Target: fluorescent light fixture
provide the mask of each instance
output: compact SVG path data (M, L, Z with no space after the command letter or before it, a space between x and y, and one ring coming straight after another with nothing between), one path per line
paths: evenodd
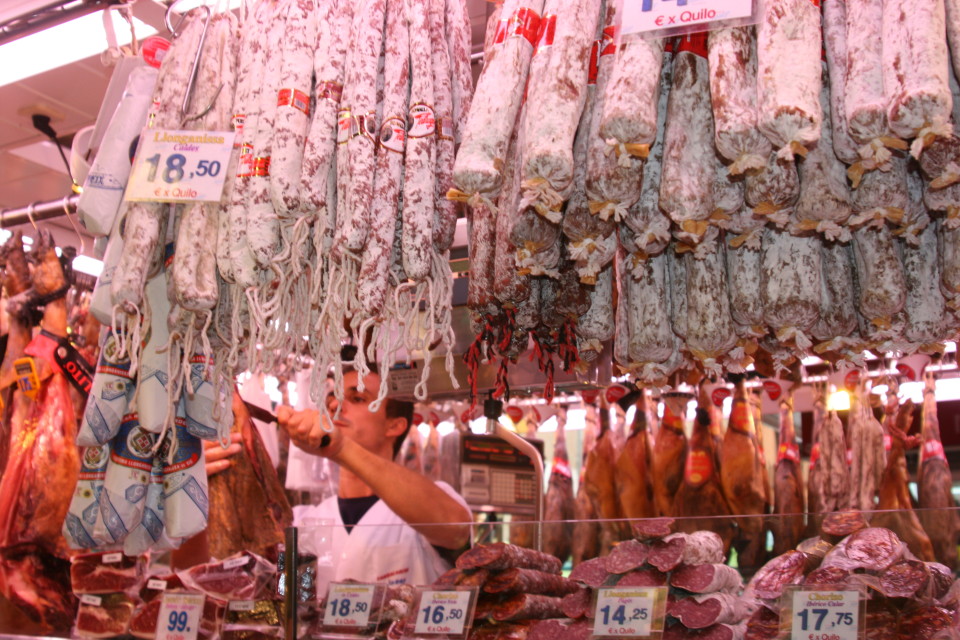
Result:
M108 47L101 12L96 12L21 38L0 46L0 86L8 85L25 79L102 53ZM130 28L124 19L113 9L108 12L113 23L119 47L130 44ZM134 18L134 24L137 37L141 40L157 32L154 28Z

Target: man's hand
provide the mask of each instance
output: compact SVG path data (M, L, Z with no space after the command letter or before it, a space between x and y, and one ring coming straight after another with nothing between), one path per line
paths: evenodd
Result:
M206 469L207 475L209 477L227 469L232 465L232 457L240 453L242 449L242 433L236 432L230 435L230 444L227 448L223 448L219 441L204 441Z
M301 449L312 454L330 458L336 457L342 449L344 440L341 431L335 428L330 432L323 429L322 418L317 410L310 409L301 411L297 411L287 405L279 405L276 413L279 426L287 432L293 442Z

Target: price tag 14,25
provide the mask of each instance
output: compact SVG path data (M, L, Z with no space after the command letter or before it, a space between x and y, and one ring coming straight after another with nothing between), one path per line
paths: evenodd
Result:
M622 638L652 638L661 635L664 627L665 607L667 589L663 587L607 587L598 589L596 603L593 636L599 638L617 637Z
M140 143L127 185L125 199L131 201L156 202L220 202L233 145L234 132L211 132L180 130L163 130L145 129L141 135Z
M420 591L419 603L416 612L416 619L414 633L416 637L436 635L442 635L446 637L465 637L471 626L478 589L474 587L459 587L450 589L424 589Z
M858 640L862 638L864 617L863 610L865 602L863 593L859 590L842 587L822 587L815 589L801 587L788 590L783 596L781 614L781 627L784 634L793 640Z
M379 610L379 602L374 602L378 591L376 584L331 583L329 588L323 623L325 627L342 628L363 628L377 622L371 616L375 609ZM382 601L384 591L381 587L379 594Z
M196 640L203 609L205 598L204 594L184 593L164 593L158 618L156 632L156 640Z

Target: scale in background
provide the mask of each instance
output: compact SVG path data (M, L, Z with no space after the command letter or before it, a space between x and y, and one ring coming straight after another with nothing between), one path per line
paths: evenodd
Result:
M497 436L473 434L463 434L460 458L459 492L467 502L473 512L530 516L535 514L537 493L543 489L537 486L535 467L530 458ZM542 440L526 439L537 448L542 456L545 447Z

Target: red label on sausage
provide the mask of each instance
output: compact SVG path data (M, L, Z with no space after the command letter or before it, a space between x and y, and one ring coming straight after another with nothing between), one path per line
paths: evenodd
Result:
M532 47L536 47L540 31L541 18L537 12L527 7L521 7L509 18L504 26L503 33L500 40L497 41L498 44L511 37L520 37L528 41Z
M243 143L240 147L240 154L238 160L238 164L237 177L249 177L253 175L253 146L249 143Z
M628 389L622 385L616 384L608 388L605 393L605 397L610 404L623 398L628 393Z
M712 475L714 467L712 457L705 450L692 450L687 457L685 465L684 476L685 482L694 487L698 487L704 484Z
M453 119L447 116L446 118L438 118L437 122L436 131L438 138L445 140L454 140Z
M765 380L762 384L764 390L770 399L774 401L778 400L782 394L782 387L774 381L770 380Z
M848 466L852 466L853 458L853 453L852 449L847 449L845 459L846 459L846 463Z
M778 462L782 460L791 460L798 463L800 462L800 457L799 448L796 444L793 443L789 444L783 444L779 446L777 458Z
M602 40L597 40L593 42L590 53L590 57L588 67L588 85L596 85L599 67L599 53Z
M515 423L519 423L523 417L523 411L518 407L514 406L510 406L505 409L506 415Z
M918 377L916 372L914 368L902 363L898 363L896 366L897 371L908 381L913 382L917 381Z
M890 452L892 445L892 437L888 434L884 434L883 438L884 448L886 452Z
M580 394L584 402L591 404L595 403L599 395L599 390L595 389L588 389L586 390L582 390Z
M850 391L854 391L860 383L861 375L860 370L852 370L845 375L844 381L845 387Z
M245 123L245 114L234 114L232 121L235 134L234 148L240 148L240 139L242 135Z
M554 43L557 17L556 14L545 16L542 20L541 19L535 54L540 52L545 49L551 47Z
M352 132L354 125L352 114L349 109L341 109L338 114L337 135L337 141L339 144L343 144L349 141L353 134Z
M939 459L946 460L946 457L942 442L931 439L923 443L921 455L921 462L934 459Z
M810 457L810 461L809 465L811 470L815 466L820 456L820 443L815 443L812 447Z
M155 68L159 69L165 56L171 45L169 41L159 36L150 36L144 40L141 46L142 57L147 64Z
M278 96L277 107L289 106L299 110L309 117L310 113L310 102L309 95L296 89L279 89Z
M270 160L270 156L261 156L253 159L253 175L259 177L265 177L269 176Z
M343 86L339 83L326 81L318 83L315 89L317 100L329 100L339 104L342 96Z
M555 459L552 468L553 472L570 479L572 478L572 472L570 467L567 461L560 459Z
M700 32L681 36L677 48L677 52L687 51L704 58L708 57L707 40L707 32Z

